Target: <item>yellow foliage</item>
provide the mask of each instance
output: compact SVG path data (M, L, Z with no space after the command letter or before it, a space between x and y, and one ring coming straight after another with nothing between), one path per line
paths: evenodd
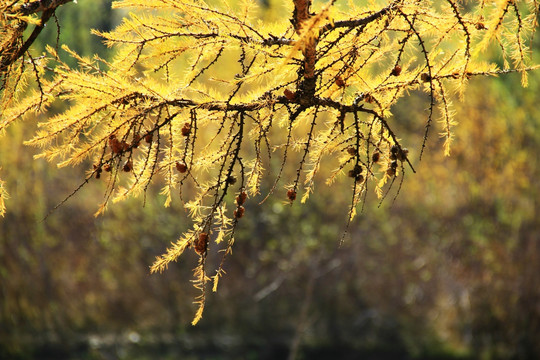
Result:
M132 11L112 32L94 32L116 50L114 61L82 57L65 46L61 48L79 63L75 70L59 59L54 49L49 48L50 59L32 60L32 72L26 62L0 56L7 65L0 69L3 80L0 131L16 120L33 113L43 114L37 133L27 143L41 149L39 156L63 166L90 166L84 183L104 177L107 184L105 198L97 214L103 213L109 202L144 195L153 180L160 178L166 207L179 196L194 224L151 266L151 272L162 272L190 246L200 257L195 273L195 286L201 291L194 323L201 319L205 301L204 295L207 278L205 267L209 240L222 248L222 259L213 278L214 291L222 274L225 257L232 252L235 228L243 216L250 216L243 206L246 198L233 200L230 194L260 194L262 184L277 157L279 169L269 193L277 189L286 166L297 170L282 196L292 204L302 190L301 203L307 202L320 176L330 185L338 178L349 178L352 190L347 222L357 214L357 207L365 198L369 183L381 201L395 183L401 185L406 171L415 169L399 137L391 107L412 91L424 91L428 99L421 155L432 126L438 126L444 141L444 153L450 155L455 123L453 99L462 94L469 80L475 77L520 72L524 86L531 68L527 43L537 25L538 7L529 1L527 11L513 1L494 1L463 5L457 1L372 1L345 5L330 1L313 10L309 0L293 0L290 15L269 25L257 18L257 1L245 0L232 5L226 1L209 4L198 0L127 0L114 2L114 7ZM23 34L1 17L2 50L17 51L14 41ZM482 55L495 43L506 63L502 70ZM39 79L39 87L22 99L20 90L30 77L29 72ZM47 112L57 102L68 104L67 110L59 113ZM0 210L2 214L4 194L0 194Z
M8 197L8 194L5 188L4 180L3 182L0 178L0 215L2 218L5 214L6 210L5 201Z

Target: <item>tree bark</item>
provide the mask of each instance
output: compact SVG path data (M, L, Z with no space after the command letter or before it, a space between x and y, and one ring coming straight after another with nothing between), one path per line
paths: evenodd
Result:
M318 39L310 39L305 45L303 50L304 62L303 81L300 90L300 104L305 105L310 104L315 94L316 84L315 70L316 58L316 50ZM310 12L311 0L293 0L294 5L293 22L297 34L301 33L303 25L311 16Z

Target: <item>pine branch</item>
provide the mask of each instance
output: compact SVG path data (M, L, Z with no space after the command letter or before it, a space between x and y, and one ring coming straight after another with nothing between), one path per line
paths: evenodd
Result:
M27 16L33 14L50 10L54 10L60 6L69 2L71 2L74 0L38 0L16 5L11 10L7 12L8 14L17 15Z
M369 24L380 19L386 15L399 7L403 0L396 0L386 7L366 17L359 19L337 21L333 23L329 23L321 28L320 32L321 36L326 33L333 30L340 28L355 28L364 26Z

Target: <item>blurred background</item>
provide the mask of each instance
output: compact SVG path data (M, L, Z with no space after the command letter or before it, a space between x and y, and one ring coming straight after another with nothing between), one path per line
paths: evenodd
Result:
M60 169L32 157L38 150L21 145L34 132L36 124L31 120L11 126L0 142L1 176L10 194L6 217L0 220L0 359L455 359L540 359L540 221L538 214L540 167L540 72L530 73L530 87L521 89L519 75L471 80L464 99L456 103L458 123L451 157L443 157L442 143L434 132L421 162L417 162L428 102L420 92L402 100L393 111L397 129L410 149L418 174L408 174L396 200L392 191L383 205L370 193L363 212L352 222L344 244L339 246L350 201L350 183L341 182L328 189L322 181L306 205L286 206L280 192L259 207L257 199L247 203L234 248L218 293L210 295L202 321L195 327L190 325L195 309L191 270L196 264L196 256L188 252L162 275L149 275L149 266L189 224L179 201L165 209L157 185L148 196L144 207L141 199L115 204L104 216L93 218L104 190L98 182L90 184L44 221L45 215L83 180L84 168ZM123 12L110 10L110 0L79 0L79 4L66 4L57 12L61 27L60 40L83 55L112 56L97 37L89 34L89 29L110 30L120 21ZM56 41L57 31L52 21L35 52ZM276 18L284 9L268 2L261 10L263 17ZM536 39L535 62L539 63L540 42ZM267 187L274 181L270 173Z

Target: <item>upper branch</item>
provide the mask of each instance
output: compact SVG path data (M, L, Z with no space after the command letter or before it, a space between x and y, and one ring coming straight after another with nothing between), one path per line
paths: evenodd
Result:
M4 73L6 69L24 55L37 38L43 29L46 23L54 13L56 8L74 0L38 0L36 1L20 4L14 6L1 9L0 14L4 16L10 15L15 18L19 16L26 16L42 12L40 23L34 27L33 31L23 43L18 47L16 41L8 45L15 48L6 48L0 49L0 74ZM22 38L23 34L21 30L19 33L18 38ZM26 28L26 24L25 22L22 28Z
M37 13L38 12L54 9L62 5L74 0L37 0L31 2L20 4L13 7L9 13L21 15L25 16Z
M321 27L320 34L322 35L327 32L335 29L345 27L349 28L353 28L363 26L368 24L381 18L386 15L393 10L397 8L399 4L403 0L396 0L386 7L366 17L359 19L348 20L338 21L333 23L329 23L322 28Z

